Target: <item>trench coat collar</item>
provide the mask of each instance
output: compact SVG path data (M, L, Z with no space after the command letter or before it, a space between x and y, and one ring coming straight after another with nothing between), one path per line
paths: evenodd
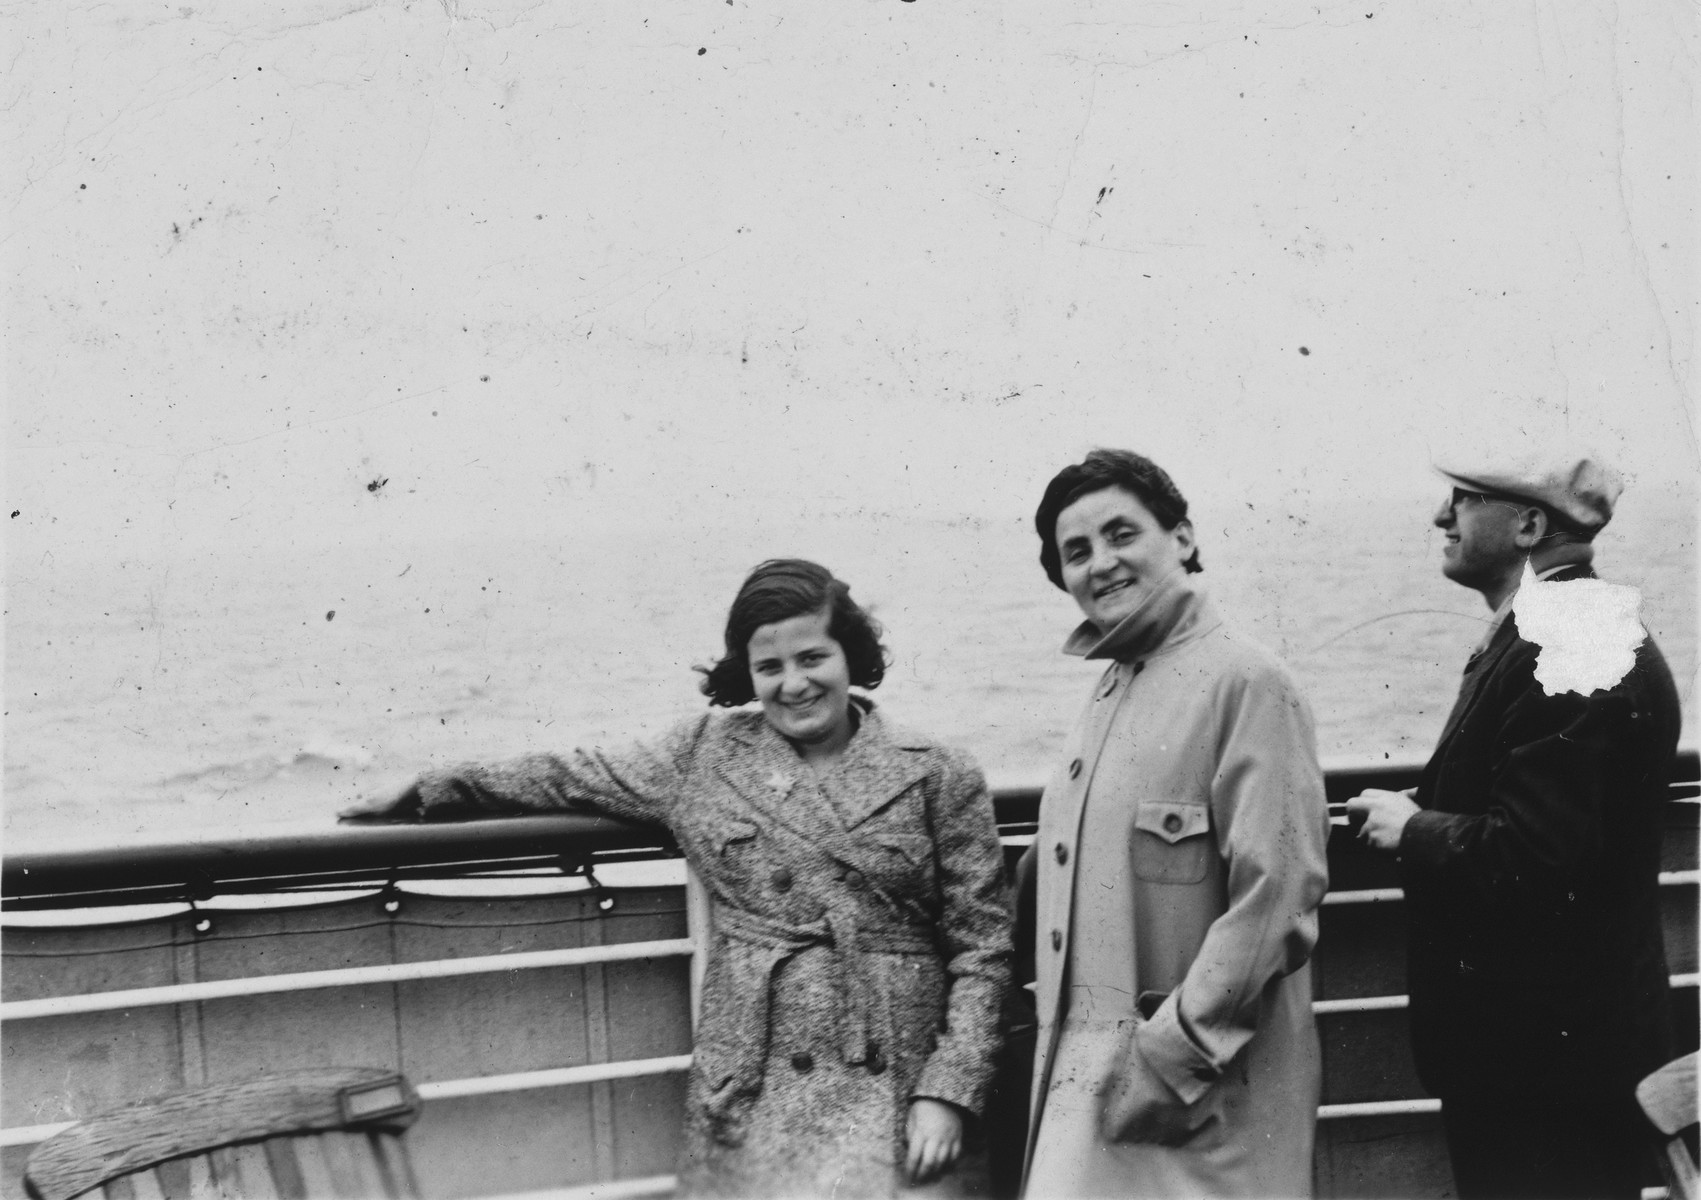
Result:
M1192 574L1178 568L1161 580L1140 606L1109 631L1103 633L1095 623L1086 621L1076 628L1063 645L1064 653L1091 659L1113 659L1119 662L1140 661L1205 635L1222 622L1204 589Z
M850 700L859 713L859 725L838 760L814 778L842 828L853 829L929 773L927 752L933 743L903 733L886 723L871 699L853 695ZM812 779L811 769L790 742L757 713L730 735L746 749L726 763L722 773L730 784L763 807L784 803L792 791Z

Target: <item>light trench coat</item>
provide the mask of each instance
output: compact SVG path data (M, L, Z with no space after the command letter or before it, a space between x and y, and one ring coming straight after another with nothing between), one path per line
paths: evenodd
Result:
M1068 742L1061 766L1045 790L1037 836L1036 987L1039 1019L1026 1197L1308 1196L1320 1067L1308 958L1317 936L1317 908L1326 889L1327 812L1310 713L1288 672L1271 654L1225 625L1192 578L1179 571L1162 581L1141 609L1104 637L1089 623L1072 635L1065 652L1111 660Z
M683 721L662 739L621 752L580 751L432 770L418 784L426 819L555 811L597 811L669 828L710 894L715 936L709 950L689 1086L680 1173L684 1192L700 1196L891 1196L903 1190L905 1123L911 1098L934 1097L976 1114L984 1107L1000 1042L998 1018L1011 958L1010 916L999 840L984 777L965 756L887 725L869 701L856 697L861 723L841 757L817 774L755 710ZM949 1195L958 1178L948 1175L930 1194Z

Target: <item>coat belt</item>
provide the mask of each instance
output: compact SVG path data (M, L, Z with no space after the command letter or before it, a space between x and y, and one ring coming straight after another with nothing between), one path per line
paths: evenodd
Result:
M845 1063L861 1063L870 1057L869 1030L873 985L865 953L937 954L932 928L882 923L871 929L860 926L854 911L830 908L823 919L795 925L736 908L718 907L715 913L715 931L734 939L770 951L766 977L756 996L746 997L734 1042L740 1049L733 1076L741 1086L726 1089L729 1094L759 1088L770 1040L770 1015L773 974L781 962L815 945L834 948L835 991L840 998L840 1048Z

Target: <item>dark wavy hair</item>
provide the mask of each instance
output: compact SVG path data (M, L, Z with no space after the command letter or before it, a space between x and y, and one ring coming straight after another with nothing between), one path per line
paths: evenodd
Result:
M829 609L828 633L845 652L851 684L868 690L880 685L888 662L881 625L851 599L848 586L819 564L799 559L775 559L761 563L746 577L729 611L725 631L725 655L710 668L697 667L705 676L700 687L712 706L737 707L756 699L748 659L748 644L758 627Z
M1062 576L1060 552L1056 542L1056 525L1061 512L1085 495L1119 486L1137 497L1166 531L1172 531L1188 516L1187 502L1168 474L1150 459L1130 451L1101 448L1091 451L1081 463L1065 467L1048 484L1035 515L1035 527L1041 542L1040 562L1052 584L1066 591ZM1189 573L1202 571L1197 547L1183 565Z

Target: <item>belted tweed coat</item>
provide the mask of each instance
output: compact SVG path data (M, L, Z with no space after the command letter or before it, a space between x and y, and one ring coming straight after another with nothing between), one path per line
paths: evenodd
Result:
M1327 812L1309 709L1281 662L1223 622L1192 578L1178 571L1157 585L1143 607L1107 634L1084 624L1064 649L1110 661L1064 751L1063 764L1045 790L1036 842L1038 1036L1027 1197L1290 1197L1310 1194L1313 1127L1320 1089L1320 1056L1307 962L1318 933L1317 908L1326 889Z
M684 721L659 740L619 754L585 750L430 771L418 783L425 817L552 811L592 811L668 827L710 895L714 930L701 997L680 1173L688 1194L728 1196L886 1196L901 1191L908 1101L929 1096L980 1113L993 1075L1001 997L1008 984L1012 928L999 843L984 778L966 757L887 725L869 701L858 697L859 727L839 760L817 772L757 712L741 711Z

